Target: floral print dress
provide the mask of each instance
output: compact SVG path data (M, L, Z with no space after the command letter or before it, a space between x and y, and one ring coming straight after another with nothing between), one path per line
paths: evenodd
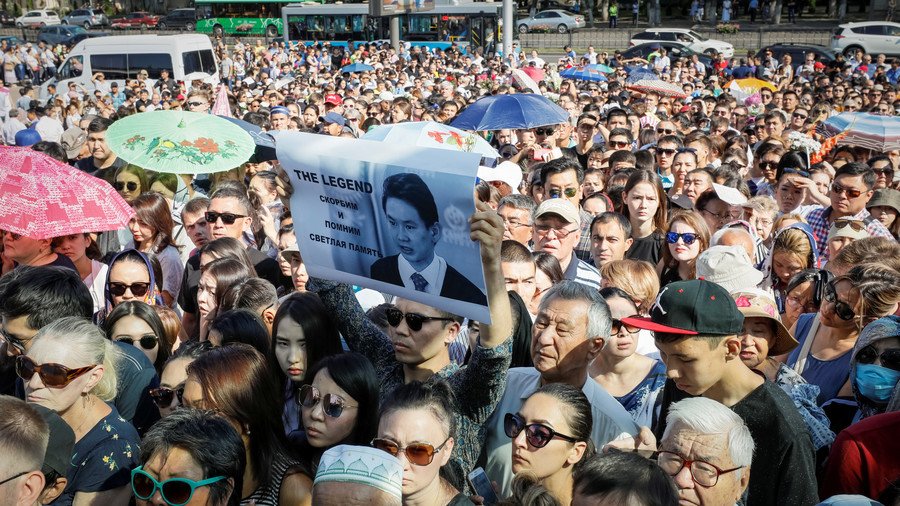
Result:
M130 471L139 465L140 451L140 438L137 432L129 422L122 418L114 407L110 405L112 412L101 420L80 440L74 445L73 454L67 474L68 484L60 497L51 504L55 506L67 506L72 504L76 492L99 492L118 488L130 484Z

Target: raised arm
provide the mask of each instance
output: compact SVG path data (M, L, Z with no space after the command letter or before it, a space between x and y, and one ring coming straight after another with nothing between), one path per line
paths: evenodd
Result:
M476 211L470 218L471 229L470 234L471 239L480 243L482 264L484 271L488 303L491 317L491 325L481 325L480 342L484 348L494 348L507 340L512 333L512 321L511 310L500 263L500 248L503 238L503 225L499 215L486 204L481 202L476 202Z

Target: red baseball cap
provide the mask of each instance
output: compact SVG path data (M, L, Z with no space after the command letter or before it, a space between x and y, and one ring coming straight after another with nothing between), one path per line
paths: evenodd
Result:
M341 96L337 94L327 94L323 102L334 105L338 105L342 104L343 101Z

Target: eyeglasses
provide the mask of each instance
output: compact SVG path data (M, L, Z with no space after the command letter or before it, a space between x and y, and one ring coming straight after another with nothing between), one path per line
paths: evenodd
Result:
M667 243L672 244L676 244L679 239L683 240L684 244L689 246L693 244L698 238L698 234L694 233L682 233L668 232L666 235L666 239Z
M180 406L183 402L184 387L183 385L175 389L173 389L166 387L161 387L150 389L148 393L155 404L160 408L167 408L171 406L174 399L177 397Z
M706 209L702 209L701 211L715 218L720 221L724 221L730 219L731 217L730 213L727 212L720 214L713 213L713 212Z
M452 318L427 316L416 313L404 313L400 310L396 308L390 308L386 311L386 315L388 322L392 327L396 327L405 319L408 326L412 331L420 331L424 323L431 321L454 321Z
M157 336L153 335L145 335L137 339L140 345L140 347L146 350L151 350L157 346L158 342ZM130 345L134 345L135 339L131 337L123 337L115 339L116 341Z
M317 388L311 385L304 385L299 390L297 398L297 403L302 406L308 408L312 408L322 400L322 409L325 414L332 418L339 418L345 408L355 408L359 406L355 405L350 405L339 395L329 393L323 396Z
M805 302L794 296L788 296L786 300L788 304L794 306L795 308L802 309L803 312L810 313L814 313L818 311L818 307L810 301Z
M608 145L614 149L622 149L627 147L630 146L630 143L626 141L608 141L607 144Z
M24 341L10 335L9 335L0 328L0 345L7 344L7 352L12 352L13 355L18 355L26 353ZM0 358L4 355L0 354ZM8 347L12 347L11 349Z
M550 198L561 198L564 194L566 198L574 198L577 193L577 188L566 188L562 190L558 189L550 189L548 193Z
M506 435L512 439L516 439L521 432L525 429L525 437L528 444L536 448L544 448L552 439L557 438L574 443L578 441L575 437L562 434L543 424L539 423L526 424L524 420L517 414L507 413L504 418L504 430Z
M856 232L860 232L866 229L866 225L863 221L855 220L850 220L842 219L840 220L836 220L833 224L836 230L840 230L849 226Z
M638 333L641 329L637 327L624 323L621 319L612 319L611 335L619 335L624 328L627 334L633 334ZM632 315L627 318L636 318L640 317L640 315Z
M436 447L426 443L413 443L403 447L391 440L378 438L372 440L371 445L375 448L386 452L394 457L398 457L401 452L405 454L408 461L412 464L420 466L428 466L433 460L434 454L440 452L442 448L446 445L450 438L448 437L442 444Z
M538 128L536 129L535 130L535 134L538 135L547 136L552 135L555 131L555 129L551 128Z
M111 282L109 285L109 290L112 295L117 296L123 296L129 289L133 295L137 297L142 297L146 295L150 287L150 283L144 282L140 282L131 284L127 284L118 282Z
M810 172L799 169L788 167L787 167L783 169L783 173L788 174L796 174L806 178L810 177Z
M49 363L38 365L28 356L21 355L16 358L15 368L17 375L27 382L31 380L34 374L38 374L44 385L49 388L63 388L77 378L93 369L97 364L74 369L71 369L62 365L53 363Z
M238 218L245 218L248 216L239 214L227 213L221 213L217 212L207 211L205 214L205 218L209 224L215 224L220 217L224 225L233 225Z
M534 224L533 227L538 234L542 236L546 236L551 230L555 232L557 238L561 240L565 239L567 237L578 229L571 229L555 228L549 225L544 225Z
M685 459L676 453L665 451L659 451L657 457L657 463L662 470L673 477L679 474L684 467L688 466L693 481L697 484L704 487L712 487L716 485L720 475L729 473L742 468L744 466L740 466L730 469L723 470L709 463L697 460L691 460Z
M208 104L207 103L207 102L206 102L191 101L187 102L187 105L191 107L197 107Z
M159 490L164 501L170 506L181 506L190 502L196 489L213 484L226 479L225 475L211 478L200 481L196 481L184 478L171 478L162 482L157 481L153 476L143 470L143 466L139 466L131 471L131 483L133 491L136 497L142 500L148 500Z
M530 224L520 223L520 222L508 220L503 219L504 226L509 229L516 228L529 227L532 225Z
M865 364L870 364L874 363L876 359L880 359L882 366L893 370L900 371L900 349L890 349L883 351L879 356L877 349L872 345L868 345L860 350L856 356L858 363Z
M1 481L0 480L0 485L2 485L25 475L33 471L23 471L21 472Z
M678 152L678 150L674 148L667 148L665 149L661 148L657 148L656 150L656 154L658 155L662 154L666 156L672 156Z
M835 288L833 282L826 285L824 296L824 300L832 304L833 304L835 314L844 321L850 321L855 317L855 313L848 303L838 300Z

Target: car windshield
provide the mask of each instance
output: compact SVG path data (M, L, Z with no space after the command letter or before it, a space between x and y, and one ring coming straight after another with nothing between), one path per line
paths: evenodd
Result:
M79 26L71 26L73 27L69 27L69 31L74 34L77 34L86 33L86 31L83 27Z
M707 38L700 34L692 30L687 32L689 34L701 42L709 40Z

